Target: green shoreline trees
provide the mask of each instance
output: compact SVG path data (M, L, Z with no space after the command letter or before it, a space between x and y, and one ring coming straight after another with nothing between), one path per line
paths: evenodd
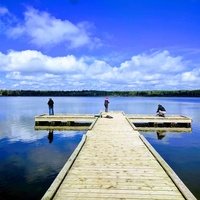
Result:
M79 90L69 91L55 91L25 90L0 90L0 96L94 96L92 97L101 96L141 96L152 97L156 96L165 97L200 97L200 90L157 90L137 91L107 91L89 90L85 90L77 91Z

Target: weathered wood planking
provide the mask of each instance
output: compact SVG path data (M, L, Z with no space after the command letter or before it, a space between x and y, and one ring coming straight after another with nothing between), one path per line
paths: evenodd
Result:
M51 126L53 125L49 126L43 126L45 125L40 126L36 125L35 128L35 130L51 130L66 131L87 131L89 128L89 126Z
M193 130L190 128L174 127L139 127L135 128L139 131L146 132L155 132L160 131L167 132L168 135L170 132L171 132L179 134L180 132L183 133L189 133Z
M145 115L139 114L141 115L137 114L133 115L134 114L128 114L130 115L126 115L132 123L133 122L143 122L152 123L150 122L159 123L159 122L166 123L191 123L191 118L185 117L186 116L174 115L166 115L165 117L161 117L153 115Z
M62 114L54 115L49 115L43 114L45 115L36 116L35 119L35 130L77 130L86 130L90 129L93 125L93 124L97 119L98 118L94 115L60 115Z
M98 199L106 200L129 199L158 199L163 200L167 199L171 200L186 199L196 199L181 181L181 180L175 177L176 181L172 181L174 172L166 173L167 167L165 171L161 165L163 161L159 162L149 149L149 147L140 137L139 132L135 131L124 115L122 113L113 112L107 114L114 118L98 118L98 119L92 129L87 132L84 142L75 151L76 153L69 160L62 171L55 180L42 199L58 199L60 200L65 199L76 200L81 199L85 200ZM175 183L180 185L179 190L175 184Z
M129 120L133 125L134 123L135 129L137 126L137 130L147 131L156 130L154 131L161 130L190 132L191 130L191 119L187 117L181 116L172 115L168 115L165 117L160 117L152 115L134 115L128 114L130 115L126 115ZM90 129L90 125L92 125L97 118L101 116L102 115L67 115L61 114L53 115L49 115L43 114L45 115L36 116L35 119L35 129L38 130L48 130L52 129L61 130L86 130Z
M39 122L52 121L61 121L65 122L70 121L78 121L83 122L87 121L92 122L95 120L95 115L66 115L62 114L54 115L49 115L43 114L45 115L36 116L35 118L35 122Z
M135 127L137 127L137 130L147 131L149 130L150 132L153 128L155 131L160 130L164 130L173 131L174 128L176 130L174 131L183 132L190 132L191 130L191 124L192 120L189 118L184 116L172 115L166 115L165 117L161 117L153 115L137 115L139 114L131 115L127 115L127 116L132 124L134 124ZM186 128L186 130L183 129ZM172 130L169 129L171 128Z

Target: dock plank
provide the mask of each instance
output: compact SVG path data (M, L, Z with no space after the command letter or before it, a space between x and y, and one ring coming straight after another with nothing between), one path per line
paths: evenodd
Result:
M75 160L53 196L49 198L48 194L42 198L45 199L52 199L56 200L65 199L75 200L82 199L100 199L104 200L131 199L152 199L163 200L167 199L174 200L180 200L187 199L180 191L172 180L142 140L138 131L133 130L133 128L127 120L126 116L121 112L112 112L108 114L113 118L98 118L98 119L92 129L87 132L87 138L83 146Z

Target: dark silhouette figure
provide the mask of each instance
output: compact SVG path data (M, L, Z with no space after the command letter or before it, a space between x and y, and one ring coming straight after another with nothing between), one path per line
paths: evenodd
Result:
M108 112L108 107L109 101L107 96L104 102L105 110L105 112Z
M109 115L106 115L105 118L107 118L112 119L113 117Z
M53 130L49 130L48 137L49 143L52 143L53 139Z
M49 115L54 115L54 102L50 97L48 102L49 110Z
M166 112L165 108L161 105L159 103L157 110L157 116L164 117L165 117Z
M157 131L157 136L158 140L160 140L164 138L165 137L165 133L167 132L164 131Z

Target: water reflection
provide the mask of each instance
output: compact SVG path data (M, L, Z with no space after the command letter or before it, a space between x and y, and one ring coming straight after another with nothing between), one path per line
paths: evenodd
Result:
M11 142L10 138L0 139L0 183L0 199L8 200L11 199L18 199L23 200L27 199L34 200L40 199L52 182L63 166L82 138L83 132L79 132L75 131L63 132L53 131L38 131L35 135L41 135L44 137L38 137L38 140L30 141L29 142L25 141L16 140Z
M156 134L157 132L157 136L158 140L160 140L164 138L166 134L166 131L157 131Z
M185 137L185 135L189 135L192 133L190 132L179 132L181 131L176 132L173 128L172 131L166 131L162 129L162 130L147 131L143 132L145 131L138 131L148 139L149 138L154 139L156 143L167 144L168 144L172 141L170 140L177 139L181 139Z
M52 143L53 139L53 130L49 130L48 137L49 143Z
M73 151L81 139L83 132L71 131L53 131L53 140L50 132L50 142L48 136L50 131L34 131L34 117L41 114L47 113L46 102L46 97L0 97L1 112L0 113L0 199L8 200L11 199L40 199L54 179L57 174ZM155 129L153 133L143 133L148 140L174 170L194 194L200 199L200 192L199 188L200 182L200 136L199 132L200 128L200 98L161 98L153 97L149 98L139 97L110 97L111 101L110 110L121 110L128 114L155 114L155 108L160 103L166 106L169 114L175 114L187 116L193 118L192 127L192 134L188 130L188 134L183 132L179 133L171 132L162 133L157 134ZM104 109L102 103L105 97L54 97L56 104L56 113L89 114L97 114ZM157 138L162 136L162 140Z

